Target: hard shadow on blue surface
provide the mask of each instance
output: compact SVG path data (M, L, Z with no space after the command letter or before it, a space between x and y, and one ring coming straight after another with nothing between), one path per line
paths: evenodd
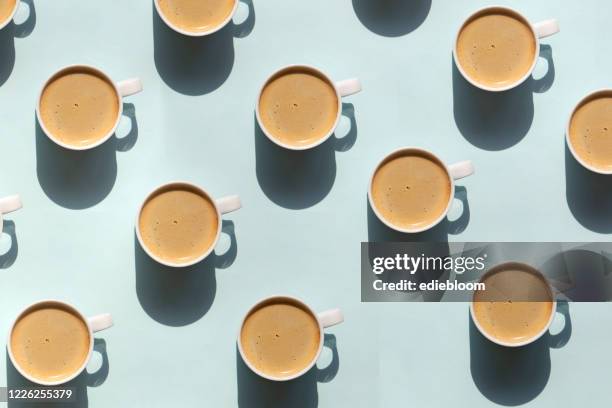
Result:
M454 116L457 127L465 139L473 145L484 150L495 151L503 150L512 147L521 141L529 131L534 117L534 109L533 94L545 92L552 86L555 76L555 70L552 55L552 48L548 45L541 45L540 56L547 61L548 69L545 76L536 80L531 77L518 87L504 92L490 92L479 89L469 83L461 74L452 59L453 93L453 104Z
M382 36L391 37L397 37L410 33L419 27L426 20L431 8L432 0L352 0L353 7L356 14L361 23L368 29L373 32Z
M175 327L188 325L198 320L206 314L212 305L216 294L216 269L224 269L230 266L236 258L238 250L233 221L224 220L222 226L222 232L229 235L231 241L229 249L223 255L218 255L214 252L198 264L184 268L173 268L162 265L150 258L142 248L134 233L134 243L136 284L136 294L143 309L154 320L162 324Z
M36 24L36 13L33 0L22 0L29 8L29 14L26 20L20 24L15 24L12 20L7 26L0 30L0 87L4 84L11 75L15 61L15 48L14 39L28 36L33 30Z
M596 233L608 234L612 234L612 176L595 173L582 166L572 155L566 141L565 150L565 163L566 195L567 203L572 214L577 221L584 227ZM559 135L559 139L563 136Z
M0 256L0 269L5 269L11 267L14 263L17 258L18 254L18 243L16 234L15 223L9 220L3 220L3 233L9 236L11 241L10 248L2 254Z
M106 350L106 342L102 339L94 339L94 353L100 353L102 357L102 364L96 372L90 373L85 370L77 377L73 380L63 385L55 387L47 387L52 389L55 388L71 389L75 394L75 399L71 401L47 403L43 402L34 402L12 401L8 402L8 408L88 408L88 401L87 388L100 386L104 383L109 373L109 362ZM7 387L15 389L41 388L40 385L33 383L21 376L12 363L10 359L7 350L6 355L6 363Z
M243 408L313 408L318 406L318 397L317 384L332 381L339 369L339 357L336 345L336 337L332 334L325 334L324 345L332 350L332 361L327 367L320 369L315 366L305 374L297 379L285 382L276 382L267 380L257 375L246 365L236 346L236 362L238 397L238 407Z
M572 331L569 309L569 305L565 302L559 302L557 310L564 316L565 325L562 331L556 335L552 335L548 332L534 343L523 347L513 348L499 346L485 338L479 331L469 315L470 365L470 370L474 383L483 396L497 404L507 406L516 406L524 404L536 398L547 385L551 371L550 348L561 348L568 342Z
M202 37L190 37L176 32L166 25L157 12L152 1L154 52L154 60L156 68L161 78L170 88L182 94L195 96L209 93L220 87L228 78L232 70L234 62L234 38L244 37L252 31L255 23L255 13L252 0L243 1L249 6L249 13L247 19L238 25L231 22L218 32Z
M130 103L124 103L124 115L130 119L132 125L129 134L123 137L119 138L114 135L104 143L96 148L84 151L73 151L59 146L46 136L35 116L36 162L37 177L41 187L47 196L55 203L65 208L72 209L83 209L91 207L102 201L111 191L115 183L117 172L117 164L116 155L117 151L126 151L133 147L138 138L138 127L136 119L134 105Z
M280 206L289 209L301 209L308 208L322 201L330 192L335 181L336 173L336 153L349 150L356 141L358 131L353 104L348 103L342 103L342 114L350 119L350 129L347 134L342 137L331 136L327 141L315 148L304 151L295 151L283 148L270 141L259 126L256 117L254 117L254 127L256 166L256 174L259 185L263 192L271 201Z

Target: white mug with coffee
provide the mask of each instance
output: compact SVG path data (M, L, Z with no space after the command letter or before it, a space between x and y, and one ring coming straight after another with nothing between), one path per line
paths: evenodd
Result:
M540 52L540 40L559 32L559 25L557 20L551 19L532 24L527 18L517 11L507 7L494 6L481 9L469 16L458 30L455 40L453 54L456 66L465 79L473 85L486 91L499 92L509 90L522 84L532 73L536 66Z
M144 251L153 259L161 264L172 267L185 267L193 265L203 260L212 252L220 238L222 227L222 215L241 209L241 199L236 195L215 199L202 188L189 182L178 181L161 185L148 195L140 207L136 222L136 234L139 242Z
M584 97L573 110L566 127L566 139L569 150L577 161L587 169L593 172L605 175L612 175L612 89L603 89L593 92Z
M220 30L230 22L235 14L240 0L154 0L154 2L157 12L166 25L175 31L186 36L196 37L200 37L212 34Z
M8 196L0 199L0 234L3 229L3 215L18 210L22 208L22 204L21 199L19 195Z
M471 161L464 161L447 166L442 160L429 151L414 147L399 148L387 156L381 161L372 174L369 185L368 194L369 203L375 215L388 227L402 233L419 233L432 228L441 222L452 208L455 192L455 181L470 176L475 172Z
M313 148L321 144L331 137L338 125L342 114L342 98L362 91L359 79L349 79L334 83L327 74L317 68L306 65L290 65L279 70L270 76L265 82L258 95L256 109L256 117L259 125L264 134L274 143L284 148L292 150L305 150Z
M20 0L0 0L0 30L7 26L13 19L19 8L20 4Z
M92 355L94 342L94 333L109 328L114 324L110 314L102 314L91 317L86 317L75 307L65 302L56 300L43 300L30 305L20 313L10 327L7 345L8 355L14 366L21 375L31 382L45 386L53 386L66 383L77 377L84 370Z
M340 309L333 309L320 313L316 313L303 301L294 297L282 295L265 298L256 303L246 314L242 321L239 332L237 342L239 352L246 365L255 373L264 378L274 381L288 381L302 376L312 368L321 354L324 342L324 329L341 323L345 320Z
M115 132L120 122L123 111L123 98L141 92L143 88L140 79L131 79L115 83L104 72L97 68L85 65L72 65L61 69L50 77L43 86L38 99L36 110L38 121L42 130L55 143L67 149L74 150L85 150L95 148L109 139Z

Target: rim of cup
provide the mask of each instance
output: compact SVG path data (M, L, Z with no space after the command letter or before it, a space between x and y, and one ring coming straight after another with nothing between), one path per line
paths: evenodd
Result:
M552 305L551 312L547 323L535 336L521 342L513 343L503 341L491 335L483 329L475 314L474 307L474 298L477 292L474 292L470 306L470 314L474 324L482 335L490 341L500 346L514 348L525 346L534 342L541 338L550 328L555 317L557 304L551 285L543 274L539 270L528 264L520 262L509 261L498 264L489 269L480 279L479 282L483 282L488 276L501 270L512 266L521 268L522 270L526 270L536 275L544 282L548 289Z
M540 52L540 39L537 34L532 23L520 12L508 6L493 5L491 6L483 7L472 13L462 22L455 36L453 48L453 57L456 67L467 81L474 86L483 90L491 92L503 92L517 87L526 81L532 74L537 64ZM529 27L536 45L535 50L534 57L530 68L523 77L511 84L500 87L493 87L482 84L469 76L465 71L461 65L457 53L458 39L464 27L476 17L491 11L500 10L511 14L518 18Z
M135 227L137 238L141 247L150 258L163 265L176 268L188 267L197 264L211 254L218 242L220 237L222 226L222 215L216 202L212 196L205 190L201 187L191 182L178 180L162 184L152 190L143 201L139 208L136 219ZM199 192L213 204L216 212L218 221L215 239L208 250L193 260L182 262L173 262L160 258L147 247L142 237L139 226L140 217L143 209L147 202L156 194L165 189L169 189L173 187L181 187L179 186L187 187L195 190Z
M265 297L256 302L253 306L249 308L241 322L237 337L237 343L240 355L246 365L256 374L268 380L280 382L289 381L297 378L303 375L311 369L316 363L322 351L324 343L324 328L316 312L305 302L301 299L290 295L273 295L271 296ZM319 329L319 342L317 352L310 363L298 372L286 377L279 377L271 376L254 367L246 357L242 345L241 338L242 330L247 319L253 311L262 305L269 302L279 301L277 300L287 300L299 304L313 316L317 322Z
M47 137L55 143L67 149L77 151L82 151L92 149L99 146L107 141L112 137L120 123L123 113L123 98L116 84L105 72L98 68L87 64L73 64L64 67L58 70L49 77L44 83L39 93L36 108L36 114L39 125ZM40 108L43 92L51 82L61 75L71 70L80 70L78 69L89 70L94 72L111 84L116 94L118 106L118 114L112 129L103 137L88 145L78 146L68 144L60 140L48 130L43 120L40 112Z
M209 30L205 31L198 32L185 30L178 27L169 20L164 14L161 10L159 4L159 0L154 0L155 7L158 14L162 20L168 27L177 32L184 35L192 37L201 37L209 35L214 33L220 30L226 26L232 19L235 14L239 4L239 0L234 0L234 5L232 10L228 17L219 25Z
M93 352L94 336L92 327L88 319L73 305L67 302L55 299L45 299L33 303L21 310L10 326L7 344L7 350L12 364L21 375L28 380L37 384L45 386L54 386L64 384L76 378L86 367L91 358ZM68 309L77 315L87 326L89 334L89 345L87 357L79 369L69 376L60 380L54 381L45 381L32 376L27 373L20 367L13 354L11 341L14 328L19 319L34 308L45 305L46 304L55 304Z
M572 120L578 109L591 100L596 98L599 96L604 96L606 95L612 97L612 88L602 88L593 91L584 96L575 106L569 116L566 127L566 142L569 149L576 161L585 168L595 173L606 175L612 175L612 169L608 170L604 170L596 167L588 163L576 153L571 141L570 130Z
M0 30L1 30L7 26L8 26L15 16L19 7L20 3L21 0L16 0L14 8L10 14L5 21L0 22Z
M256 106L255 112L257 121L260 128L269 140L279 146L290 150L301 151L314 148L322 144L330 138L334 133L340 121L342 114L342 98L338 90L334 81L322 70L314 66L306 64L290 64L280 68L267 77L260 89L257 95ZM337 99L338 107L336 118L333 125L327 134L323 137L309 144L297 146L285 143L279 140L268 131L264 125L260 113L260 102L263 91L273 78L285 71L295 70L293 69L301 69L310 70L321 76L325 80L333 87Z
M386 155L376 166L370 177L368 192L368 200L371 208L379 220L388 227L394 230L402 233L413 234L424 232L436 226L446 217L450 210L453 203L455 191L455 181L452 176L448 167L438 156L431 152L422 148L410 146L399 148ZM372 196L372 191L374 178L378 170L389 160L394 157L410 152L414 152L423 154L433 159L444 168L451 186L449 198L445 211L433 222L423 227L409 229L400 227L385 219L382 214L378 211Z

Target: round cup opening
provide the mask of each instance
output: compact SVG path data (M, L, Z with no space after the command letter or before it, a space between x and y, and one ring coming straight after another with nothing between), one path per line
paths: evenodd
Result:
M165 24L170 28L180 34L192 37L201 37L213 34L224 28L232 19L239 5L239 0L233 0L233 7L227 16L215 25L203 30L189 29L186 27L182 27L176 22L169 18L166 12L165 13L162 6L160 3L161 0L155 0L154 2L157 13Z

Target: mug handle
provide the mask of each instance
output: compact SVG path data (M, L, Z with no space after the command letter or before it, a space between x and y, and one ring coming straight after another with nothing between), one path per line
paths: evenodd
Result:
M448 169L451 176L455 181L473 175L475 171L472 161L463 161L448 166Z
M538 38L541 39L554 35L560 31L559 23L557 19L549 19L533 24L533 28Z
M334 308L336 309L331 309L317 314L317 317L321 324L323 328L327 328L341 323L345 320L342 311L338 308Z
M113 320L111 314L107 313L96 315L87 318L88 322L91 327L93 332L98 332L104 330L113 326Z
M22 208L22 202L19 195L14 195L6 197L0 199L0 213L5 214L18 210Z
M138 93L143 90L143 86L142 81L138 78L133 78L122 81L115 83L121 97L125 97L133 95Z
M242 206L240 198L238 195L227 196L219 199L216 199L215 202L221 214L226 214L237 210L241 208Z
M351 78L353 79L348 79L341 81L335 83L335 86L339 95L342 97L350 96L359 92L362 90L362 86L360 80L356 78Z
M566 345L569 340L571 336L572 330L571 318L569 312L569 303L566 301L557 301L557 307L555 311L552 312L556 314L552 321L557 320L559 314L564 317L564 322L562 330L556 334L549 333L549 347L556 349L561 348Z

